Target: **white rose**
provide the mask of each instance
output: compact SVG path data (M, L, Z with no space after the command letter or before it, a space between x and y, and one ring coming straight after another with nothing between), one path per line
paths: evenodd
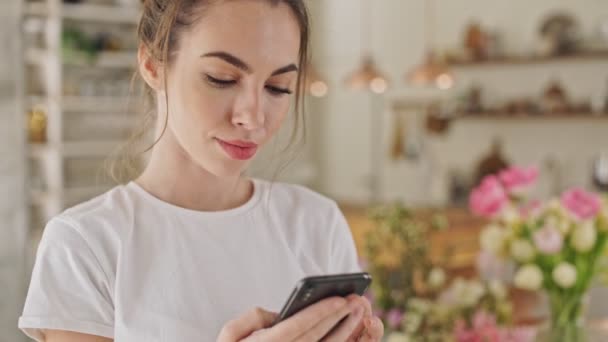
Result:
M577 276L577 272L575 267L571 264L567 262L562 262L552 271L552 277L556 284L565 289L572 287L576 282Z
M516 261L524 263L529 261L535 256L535 251L533 246L530 241L523 239L517 239L512 242L510 246L510 252L513 257Z
M518 211L513 206L509 206L504 209L503 209L501 213L501 217L504 222L508 224L512 224L518 222L520 218L520 215Z
M494 279L489 282L489 290L490 292L495 298L502 299L506 298L507 294L507 290L506 288L501 281Z
M584 223L576 227L572 233L571 242L572 245L575 250L581 253L589 252L594 246L597 239L597 232L593 221L585 221Z
M476 305L481 298L485 293L485 289L483 285L478 281L473 280L463 283L466 285L462 289L460 300L464 306L468 307Z
M441 287L445 284L446 276L446 275L443 269L436 267L434 267L430 272L428 276L428 282L431 287L431 288L436 289Z
M516 273L514 278L514 282L515 286L522 289L534 291L540 289L542 285L543 280L543 276L542 272L538 266L531 264L521 266Z
M499 226L495 225L490 225L481 232L480 237L480 244L483 249L496 255L500 254L504 246L506 235L504 229Z
M393 332L387 337L386 342L409 342L410 340L408 336L403 333L397 332Z

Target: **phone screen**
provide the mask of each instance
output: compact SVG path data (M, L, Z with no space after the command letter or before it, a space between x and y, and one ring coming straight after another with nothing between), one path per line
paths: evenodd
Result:
M327 298L336 296L345 297L352 294L363 295L371 283L371 276L365 272L360 273L355 273L331 275L308 277L299 281L276 319L275 324L290 317L299 311L317 302Z

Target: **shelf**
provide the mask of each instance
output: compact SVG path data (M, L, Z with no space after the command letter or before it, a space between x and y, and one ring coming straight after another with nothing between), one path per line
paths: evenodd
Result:
M458 120L506 120L504 121L511 120L541 121L562 120L595 120L593 121L602 120L606 120L608 123L608 114L573 113L559 113L547 115L519 114L497 113L480 113L478 114L469 114L457 116L453 119Z
M85 57L72 58L67 60L63 59L61 64L68 66L94 68L134 69L137 64L137 53L134 51L104 51L99 53L94 57L89 60L89 59ZM47 49L35 48L28 48L25 54L27 63L33 65L44 66L50 55Z
M33 158L40 159L52 156L63 158L90 157L107 157L121 145L125 141L85 141L81 142L65 142L59 145L41 144L30 144L29 155Z
M464 67L468 68L472 67L495 66L507 66L530 65L547 63L570 62L608 61L608 50L604 51L594 51L571 55L557 56L538 56L516 57L508 57L497 59L481 61L449 61L448 65L455 68Z
M126 113L129 109L129 98L126 96L122 97L86 96L63 96L60 105L63 112L93 112L116 113ZM28 103L29 107L40 106L48 106L51 99L47 97L38 95L30 95L28 98Z
M69 66L93 68L114 68L131 69L135 68L137 60L137 53L133 51L107 52L106 51L98 53L94 58L89 59L85 58L80 58L62 61L64 65Z
M60 14L62 18L71 20L129 24L137 24L141 14L141 10L135 7L112 5L105 5L81 3L81 4L61 4ZM26 15L48 17L56 14L51 11L46 3L42 2L33 2L26 5Z
M129 99L125 93L125 97L111 97L93 96L89 97L83 96L63 96L61 103L63 111L80 112L126 112L128 109Z

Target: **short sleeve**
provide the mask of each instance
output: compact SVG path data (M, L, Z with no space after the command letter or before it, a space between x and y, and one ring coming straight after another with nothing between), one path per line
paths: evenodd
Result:
M329 273L344 273L361 272L357 252L351 230L344 216L336 204L333 215L333 231L331 232L330 245Z
M72 222L62 218L54 218L47 224L38 249L23 313L19 320L19 327L28 336L38 341L42 340L41 329L62 330L113 338L113 330L114 312L109 281L98 260L81 234L74 226Z

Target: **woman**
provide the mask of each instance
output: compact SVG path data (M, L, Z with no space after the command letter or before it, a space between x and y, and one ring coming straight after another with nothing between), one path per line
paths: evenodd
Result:
M146 168L136 179L59 215L47 224L38 254L20 326L29 336L46 341L225 341L378 341L382 335L382 323L371 315L370 303L358 296L326 299L271 327L276 314L261 308L278 311L297 281L307 275L358 271L353 241L346 223L334 202L300 187L249 179L241 175L252 157L277 132L290 107L291 93L296 93L296 109L300 98L309 34L307 12L302 0L146 0L139 28L140 47L138 53L139 73L155 97L158 116L157 140Z

